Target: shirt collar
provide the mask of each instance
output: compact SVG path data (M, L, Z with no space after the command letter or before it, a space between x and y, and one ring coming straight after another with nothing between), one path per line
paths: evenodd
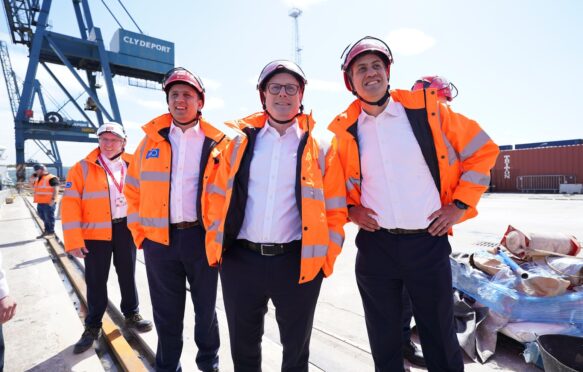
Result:
M192 127L187 129L186 131L182 132L182 129L175 125L173 121L172 120L170 127L170 134L174 135L178 134L179 135L183 134L185 135L189 135L189 134L197 137L201 135L202 134L202 130L200 126L200 122L196 124L196 125Z
M288 127L286 131L282 137L289 134L292 130L298 138L301 138L302 134L302 130L299 126L297 119L295 119L293 123L290 127ZM271 127L271 125L269 125L268 121L266 121L264 126L260 130L258 134L258 138L259 137L266 135L269 131L270 132L279 136L279 134L275 128Z
M121 155L112 161L102 154L101 153L101 157L108 167L113 168L111 167L119 165L123 162L122 157Z
M395 102L391 100L387 106L376 118L379 118L387 116L394 117L398 117L404 114L404 109L402 104ZM375 117L366 113L362 108L358 120L360 124L369 120L373 120L374 122Z

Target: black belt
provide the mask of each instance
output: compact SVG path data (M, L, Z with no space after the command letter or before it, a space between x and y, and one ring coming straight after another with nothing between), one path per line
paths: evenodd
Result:
M179 229L179 230L192 228L200 225L200 223L197 219L197 221L186 221L175 223L171 223L170 226L172 228Z
M259 253L264 256L274 256L283 254L291 251L296 250L301 248L301 240L297 240L287 243L257 243L251 242L247 240L237 240L237 243L242 246L255 252Z
M120 223L125 222L127 221L127 217L121 217L123 218L118 218L112 219L112 224L116 224Z
M398 235L405 235L428 233L428 228L420 229L408 229L396 228L392 229L380 228L381 231L387 232L391 234Z

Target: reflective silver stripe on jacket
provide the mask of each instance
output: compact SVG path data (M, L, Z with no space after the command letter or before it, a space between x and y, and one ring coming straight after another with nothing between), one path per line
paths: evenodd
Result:
M67 197L80 198L80 194L75 190L71 189L65 189L64 193L63 194L64 197Z
M82 197L83 200L94 199L105 198L109 198L109 192L107 191L97 191L95 192L83 192Z
M88 164L86 160L81 160L80 163L82 169L83 179L85 181L87 177L88 173Z
M96 229L103 228L103 229L107 228L111 228L111 223L110 221L108 222L85 222L81 223L81 227L84 229Z
M316 200L320 201L324 201L324 195L323 190L309 186L301 186L301 192L302 198L307 198Z
M220 195L224 197L226 195L225 191L221 189L221 188L214 184L209 184L206 189L207 193L212 194L216 194Z
M129 175L127 175L125 180L126 184L128 184L136 188L139 188L140 186L139 180Z
M465 181L484 186L489 186L490 182L490 177L489 175L485 175L475 171L467 171L462 174L461 179Z
M158 181L165 182L169 181L170 175L168 172L146 171L142 171L140 175L140 180L143 181Z
M344 241L344 237L340 234L334 231L330 230L329 233L329 240L334 243L341 247L342 247Z
M302 247L302 258L309 258L322 257L326 256L328 248L328 246L326 245L307 245Z
M470 157L477 151L490 141L490 137L482 130L473 137L472 139L465 147L460 153L461 160L463 161Z
M325 202L326 206L326 210L344 208L346 207L346 198L344 197L334 197L332 198L326 198Z
M452 166L458 158L458 155L446 136L442 131L442 133L444 142L446 146L448 154L448 161L450 166Z
M77 222L72 222L64 223L62 224L62 228L64 231L69 230L80 228L81 228L81 222L75 221Z
M167 218L154 218L140 217L140 224L143 226L150 227L163 228L168 227L169 223Z

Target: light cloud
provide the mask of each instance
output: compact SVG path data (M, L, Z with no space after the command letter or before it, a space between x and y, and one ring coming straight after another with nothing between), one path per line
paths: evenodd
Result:
M208 78L202 78L202 80L206 90L218 90L221 86L222 85L219 81Z
M142 127L145 123L133 121L131 120L125 120L124 119L123 124L126 129L138 129Z
M168 107L165 101L155 100L146 100L134 99L136 100L132 100L132 102L150 110L157 112L165 112L168 108Z
M284 4L289 7L291 8L293 7L298 8L302 10L304 10L313 5L315 5L327 1L325 0L284 0Z
M339 82L333 81L329 81L314 79L309 79L306 89L310 91L329 92L344 92L344 85Z
M420 54L429 49L435 45L435 39L422 31L417 29L406 28L402 28L390 32L387 36L388 43L394 53L398 53L404 55L415 55Z
M218 97L206 97L205 102L204 109L202 110L206 111L210 111L219 109L224 108L225 104L224 100L222 98Z

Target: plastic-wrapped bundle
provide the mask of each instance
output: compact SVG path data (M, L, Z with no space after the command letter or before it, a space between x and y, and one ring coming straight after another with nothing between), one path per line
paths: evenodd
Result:
M573 292L552 297L540 297L530 296L508 287L505 283L493 283L487 275L466 265L451 259L453 286L490 309L508 318L510 322L525 321L553 323L562 322L577 323L579 327L583 329L583 292Z

